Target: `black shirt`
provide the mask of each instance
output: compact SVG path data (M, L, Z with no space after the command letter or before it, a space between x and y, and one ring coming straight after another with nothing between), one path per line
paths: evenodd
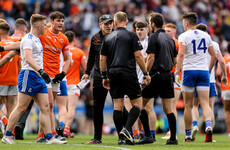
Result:
M94 86L102 86L102 81L101 77L99 64L100 56L100 52L102 44L102 43L104 36L102 33L102 31L100 31L94 35L91 39L91 44L90 48L89 55L87 63L87 68L85 72L86 74L90 75L90 72L94 66Z
M101 51L101 55L103 55L107 56L107 66L108 70L112 68L124 68L131 69L135 71L136 71L136 62L134 53L135 51L143 49L141 44L136 34L127 30L126 28L122 27L118 27L110 34L105 37L104 40Z
M161 29L159 29L149 37L148 47L146 53L151 53L155 54L155 60L150 72L150 73L154 73L158 71L161 72L167 72L171 71L174 65L173 59L177 56L177 51L176 49L174 40L166 33L165 34L165 30Z

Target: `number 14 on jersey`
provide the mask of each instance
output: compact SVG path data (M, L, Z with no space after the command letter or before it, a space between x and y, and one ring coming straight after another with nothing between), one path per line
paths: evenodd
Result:
M206 45L205 38L202 38L199 44L198 43L198 47L196 44L196 40L194 38L191 42L193 45L193 54L196 54L197 52L197 50L203 50L205 54L207 49Z

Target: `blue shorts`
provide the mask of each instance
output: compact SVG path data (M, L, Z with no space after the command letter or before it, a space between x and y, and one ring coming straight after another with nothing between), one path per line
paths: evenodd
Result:
M38 93L48 93L48 90L46 84L43 79L39 76L33 71L25 70L21 70L18 77L18 88L19 92L22 92L27 94L33 97Z
M183 71L183 80L182 84L189 87L205 86L207 87L208 86L209 88L210 84L209 71L199 70L185 70L187 71Z
M57 96L68 96L67 89L67 85L66 81L61 81L60 84L60 94L59 92Z
M212 97L217 96L216 87L215 88L215 83L210 83L209 97ZM198 97L197 92L195 89L194 97Z

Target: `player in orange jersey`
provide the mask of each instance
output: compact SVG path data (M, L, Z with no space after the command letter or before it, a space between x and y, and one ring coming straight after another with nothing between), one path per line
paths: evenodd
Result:
M225 121L227 126L228 132L228 136L230 139L230 118L229 120L230 116L230 43L228 46L228 54L224 56L225 64L226 62L227 77L228 81L226 87L222 82L221 87L221 98L222 96L225 112ZM221 68L219 63L218 66L216 73L217 77L219 75L221 75ZM223 74L222 77L223 79Z
M10 40L15 41L13 42L17 42L21 40L23 36L27 33L27 28L28 24L27 23L23 18L20 18L16 20L14 26L14 34L10 36Z
M70 31L66 31L65 34L69 40L70 44L69 47L72 64L72 66L68 69L66 77L67 77L67 87L68 95L67 108L68 112L67 115L67 119L64 132L65 137L70 137L71 135L70 130L69 130L75 115L75 111L80 94L80 89L76 86L80 81L80 67L82 67L84 73L86 69L86 58L84 52L80 49L76 47L74 47L74 41L75 37L74 32Z
M181 93L181 90L180 85L176 84L176 82L174 82L174 93L175 97L172 100L172 104L171 102L172 108L172 110L175 115L176 119L177 117L177 115L176 104L178 100ZM175 42L176 48L177 52L178 51L179 45L178 46L178 41L175 37L177 28L174 24L170 23L169 23L165 25L165 32L171 36L169 37L172 37ZM167 135L161 138L162 139L169 139L170 137L170 131L169 131L165 134ZM176 64L171 71L173 74L175 71ZM180 79L182 75L180 71L179 75L180 73Z
M43 46L43 61L44 71L51 77L52 81L50 84L47 84L49 95L50 110L51 126L52 131L55 136L57 134L55 130L55 123L53 111L53 107L54 101L56 98L57 94L60 90L60 84L59 84L63 79L65 76L70 64L69 47L69 42L66 36L61 32L63 28L64 24L64 21L65 17L63 13L57 11L50 13L50 21L51 27L47 29L46 30L44 35L40 35L39 37ZM59 135L63 136L63 134L65 119L67 112L65 103L67 102L60 101L57 98L57 104L59 108L59 111L63 111L64 112L60 112L61 116L59 114L59 123L58 130L57 130ZM63 55L64 61L63 63L62 72L60 72L60 56L61 52ZM43 137L43 135L40 128L39 127L38 141L39 143L39 139Z
M2 121L4 124L5 126L8 122L7 117L9 117L15 105L16 100L18 92L17 86L18 84L17 76L18 78L19 57L17 56L12 59L2 67L0 69L0 104L4 98L6 101L5 100L7 112L6 116L5 116L1 110L0 113L0 117ZM9 33L10 27L8 23L4 22L0 23L0 37L1 41L0 42L0 46L3 46L8 45L13 43L14 42L9 39ZM1 58L9 52L1 52L0 55Z

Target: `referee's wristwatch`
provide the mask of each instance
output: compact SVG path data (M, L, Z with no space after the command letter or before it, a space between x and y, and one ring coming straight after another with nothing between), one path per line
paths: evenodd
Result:
M143 72L144 76L149 75L149 74L148 70L147 72Z

